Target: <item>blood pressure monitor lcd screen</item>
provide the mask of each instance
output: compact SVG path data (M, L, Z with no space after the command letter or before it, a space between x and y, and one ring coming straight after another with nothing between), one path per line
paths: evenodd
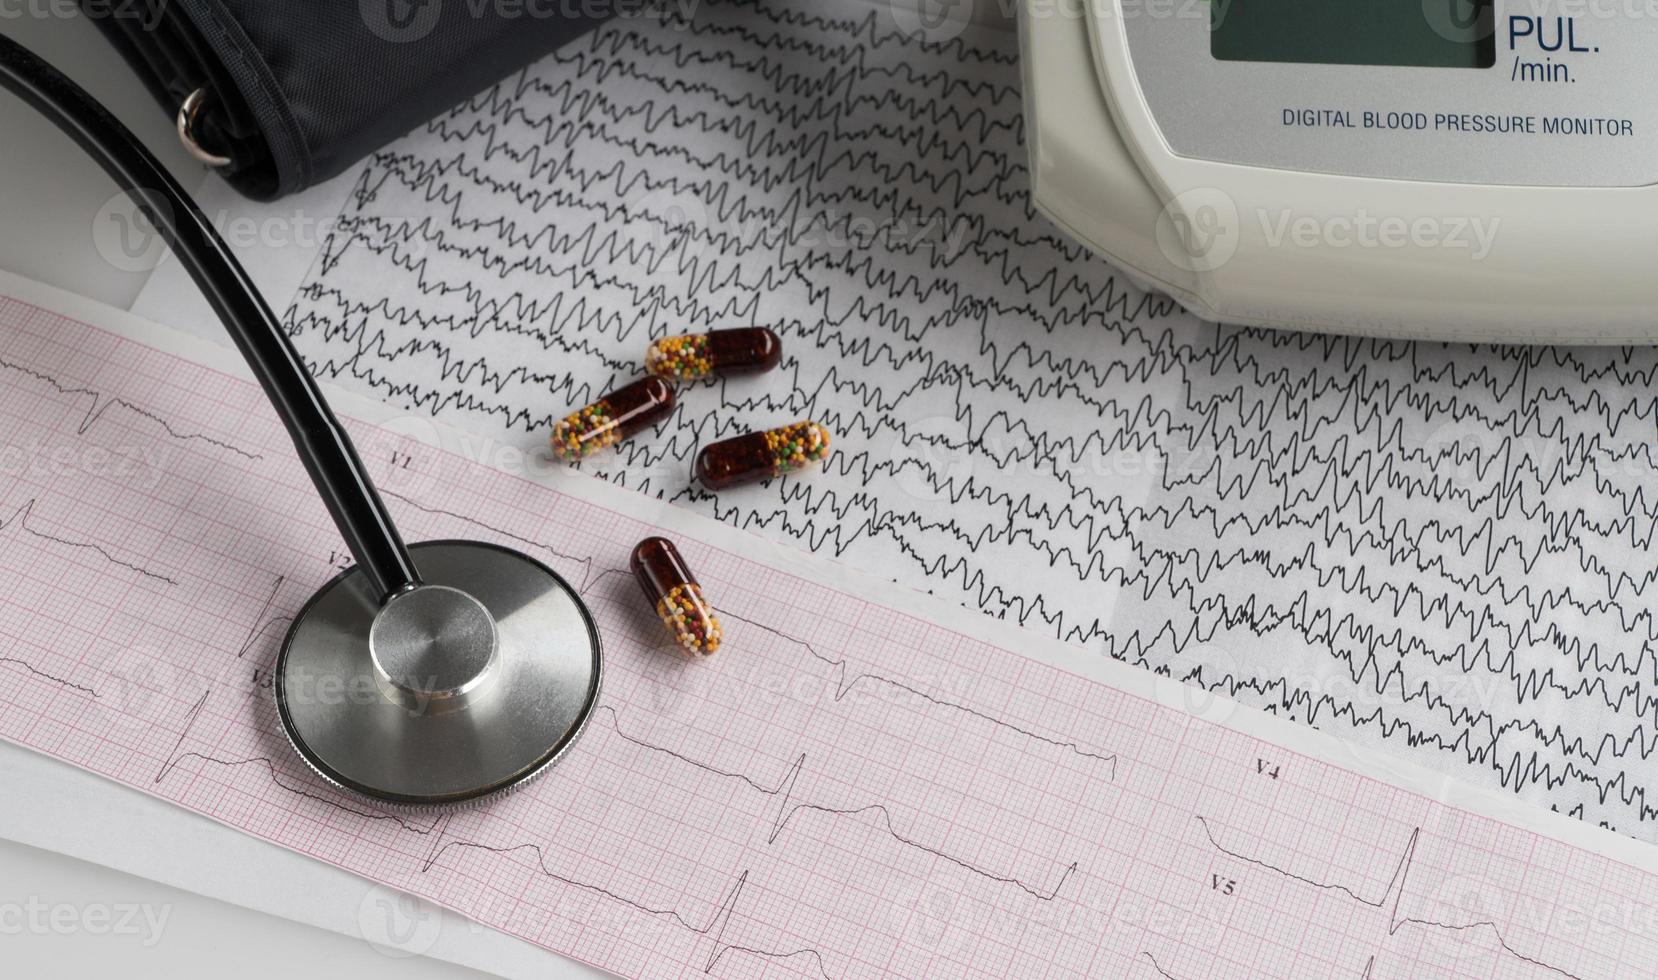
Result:
M1211 51L1216 60L1239 61L1417 67L1490 68L1495 62L1495 38L1492 0L1234 0L1208 0L1211 10Z

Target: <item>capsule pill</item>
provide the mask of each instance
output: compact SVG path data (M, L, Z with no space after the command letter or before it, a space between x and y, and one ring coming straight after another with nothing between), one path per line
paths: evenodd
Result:
M774 369L781 361L781 341L771 329L761 327L713 330L708 333L667 337L655 340L646 351L646 368L654 375L684 381L696 380L712 374L760 373Z
M550 439L552 454L559 459L574 460L586 458L599 450L611 446L672 413L676 400L672 385L653 375L608 394L591 404L569 415L554 427Z
M691 657L708 656L720 648L721 628L697 581L672 542L664 537L650 537L639 543L631 554L630 567L643 592L683 653Z
M694 465L696 478L711 489L718 489L767 479L799 471L822 461L828 454L830 435L825 427L815 422L803 421L767 431L748 434L708 445L699 452Z

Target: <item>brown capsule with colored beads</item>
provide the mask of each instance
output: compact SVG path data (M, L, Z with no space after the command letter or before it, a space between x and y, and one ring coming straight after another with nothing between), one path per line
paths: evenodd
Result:
M708 445L698 453L694 466L695 475L704 485L716 490L772 478L805 469L822 461L828 455L830 435L825 427L813 421L803 421L767 431L748 434Z
M664 537L650 537L639 543L631 554L630 567L644 594L684 655L694 657L711 655L719 648L721 637L720 625L696 580L673 543Z
M609 393L593 403L569 415L555 426L550 438L551 451L556 458L573 461L585 458L602 449L609 447L666 417L675 408L676 398L673 387L659 377L651 376Z
M772 370L780 363L782 346L777 333L763 327L713 330L707 333L666 337L653 342L646 351L646 368L654 375L684 381L696 380L712 374L758 373Z

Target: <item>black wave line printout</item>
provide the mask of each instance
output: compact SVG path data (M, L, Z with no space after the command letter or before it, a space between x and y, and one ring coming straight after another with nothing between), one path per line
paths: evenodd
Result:
M707 3L621 19L479 95L365 162L299 285L279 296L296 342L320 376L399 406L413 427L437 417L531 460L562 415L639 376L652 338L720 327L766 325L782 336L785 359L774 373L693 383L660 428L580 465L589 473L1075 644L1081 656L1113 657L1648 841L1658 840L1658 813L1646 787L1658 738L1658 666L1652 610L1656 353L1646 349L1534 349L1323 337L1203 324L1070 241L1029 206L1015 34L973 27L938 42L901 37L861 3ZM824 471L714 494L688 478L696 449L722 437L811 417L835 437Z

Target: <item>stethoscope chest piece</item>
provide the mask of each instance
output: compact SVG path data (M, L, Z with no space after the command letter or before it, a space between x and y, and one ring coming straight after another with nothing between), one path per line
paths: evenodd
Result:
M382 602L364 574L354 567L326 584L296 617L282 646L274 678L280 722L293 746L317 773L341 789L383 803L408 806L472 805L519 788L554 763L580 734L596 702L602 673L598 628L582 601L564 580L539 562L511 550L480 542L436 541L409 546L422 581Z
M600 642L595 623L575 591L547 566L512 550L484 543L451 541L406 546L364 463L278 320L208 218L144 144L72 81L13 41L0 35L0 90L13 92L51 119L131 194L201 288L277 412L313 484L356 564L325 585L295 618L279 654L274 684L281 725L296 750L316 772L340 788L380 802L411 807L473 804L518 788L556 761L573 743L592 713L600 683ZM204 95L198 91L181 110L180 131L187 140Z

